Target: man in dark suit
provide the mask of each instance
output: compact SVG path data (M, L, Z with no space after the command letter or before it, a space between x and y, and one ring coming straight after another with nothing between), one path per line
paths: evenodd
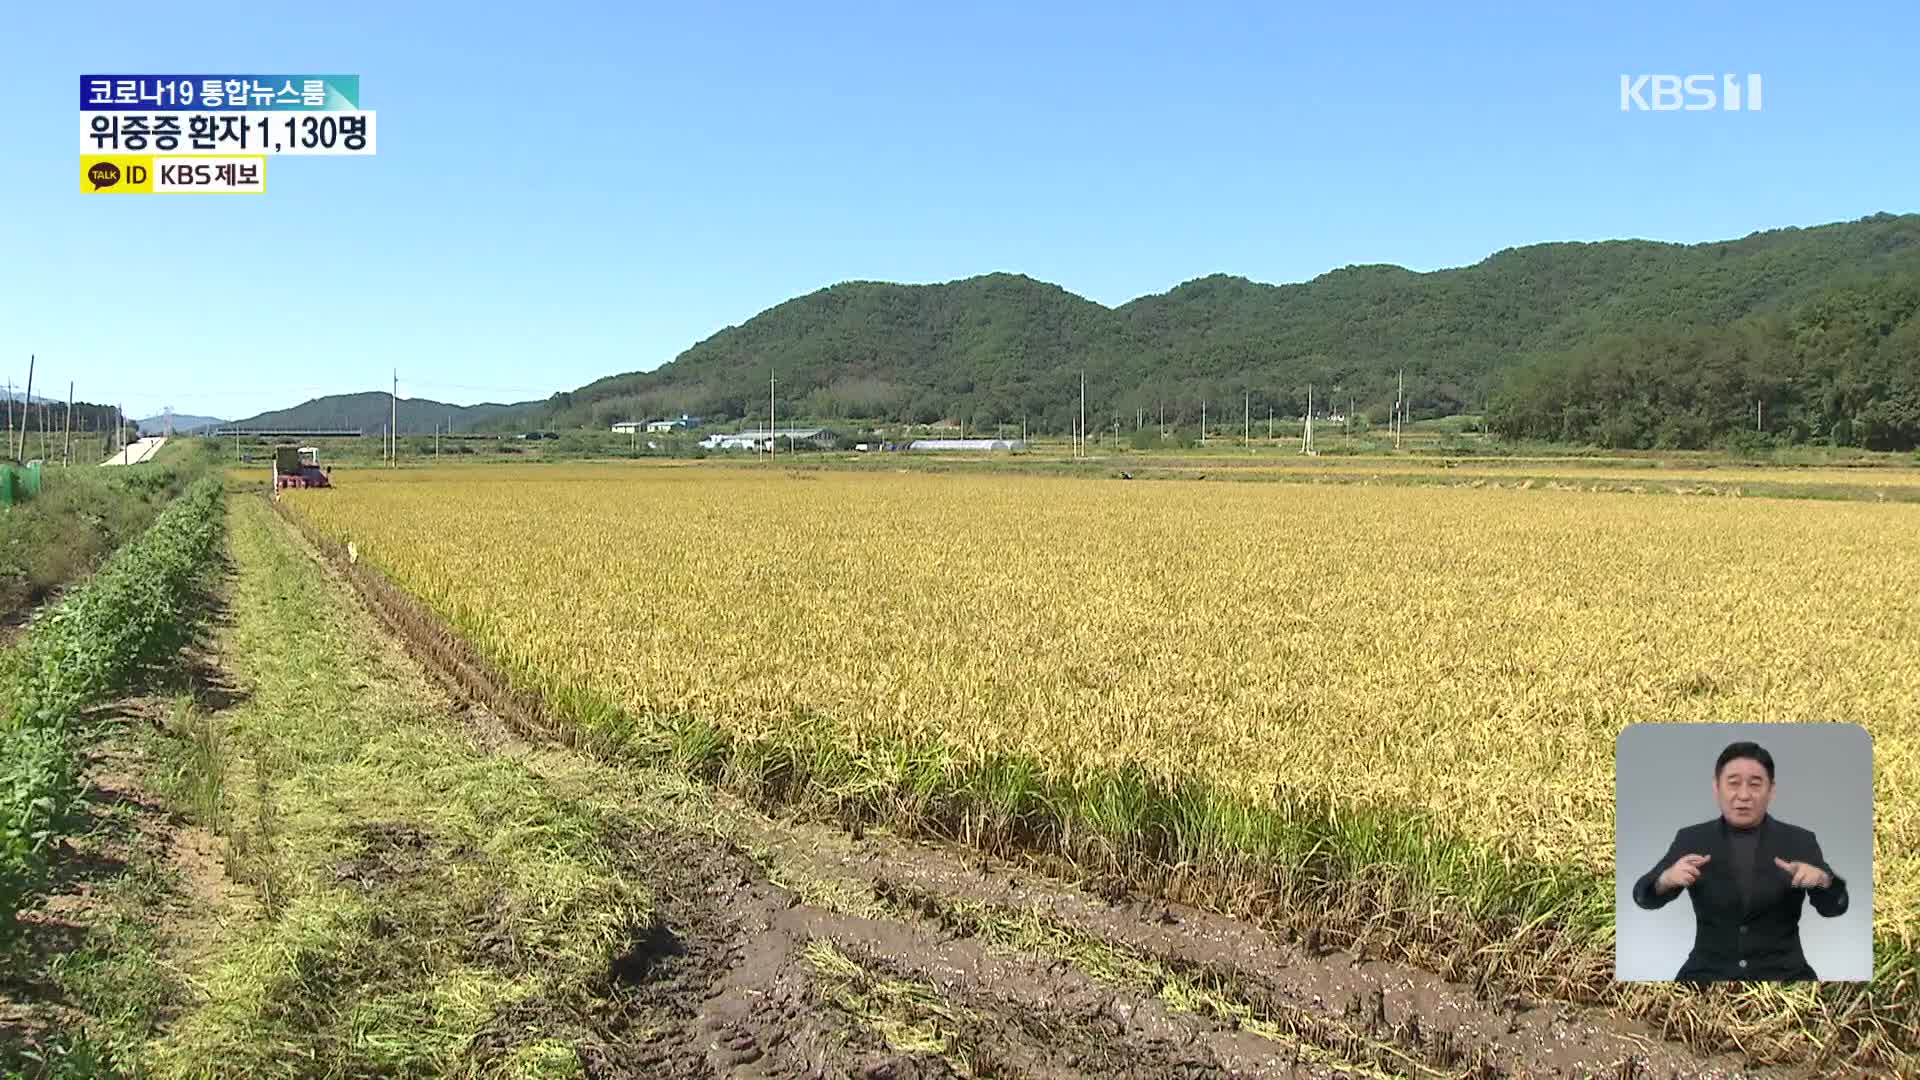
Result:
M1765 749L1750 741L1729 745L1716 761L1714 787L1721 817L1680 829L1663 859L1633 885L1633 899L1642 908L1659 909L1686 890L1692 901L1696 922L1695 944L1675 978L1680 981L1749 980L1794 981L1817 979L1801 948L1799 927L1803 898L1823 917L1837 917L1848 909L1847 885L1824 860L1813 832L1774 819L1766 812L1774 792L1775 762Z

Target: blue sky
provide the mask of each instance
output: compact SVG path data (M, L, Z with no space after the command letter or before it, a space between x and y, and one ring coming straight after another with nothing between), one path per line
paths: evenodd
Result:
M939 282L996 270L1027 273L1111 306L1216 271L1287 283L1353 263L1390 262L1421 270L1469 264L1505 247L1552 240L1639 237L1691 242L1920 208L1920 82L1910 44L1920 38L1920 6L1783 4L1240 6L998 3L705 5L423 3L153 4L12 4L0 43L0 377L24 378L29 353L39 354L42 384L127 406L236 417L322 393L382 388L397 366L402 394L462 402L535 398L616 372L654 367L709 334L790 297L848 278ZM363 106L379 111L376 158L271 158L266 196L87 196L77 190L77 77L84 72L357 72ZM1767 90L1761 113L1622 113L1621 73L1761 73Z

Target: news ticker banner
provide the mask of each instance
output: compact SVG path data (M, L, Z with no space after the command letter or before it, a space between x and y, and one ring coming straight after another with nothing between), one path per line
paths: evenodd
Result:
M327 156L373 156L376 143L375 112L360 108L358 75L81 75L80 80L80 171L82 192L183 193L264 193L265 157L276 155Z
M359 110L359 78L355 75L81 75L80 80L80 111L203 111Z

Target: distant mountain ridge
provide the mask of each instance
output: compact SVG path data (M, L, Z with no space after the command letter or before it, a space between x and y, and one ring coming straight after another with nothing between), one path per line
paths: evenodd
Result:
M1078 418L1080 378L1085 374L1090 423L1131 428L1137 420L1190 426L1206 406L1215 420L1241 413L1299 416L1310 384L1318 401L1385 421L1403 371L1413 417L1494 410L1519 379L1536 392L1561 384L1548 376L1562 358L1586 356L1623 336L1674 333L1698 335L1739 323L1834 308L1828 294L1853 290L1882 306L1895 302L1877 284L1920 270L1920 215L1877 214L1850 222L1758 232L1740 239L1687 245L1638 240L1541 244L1502 250L1470 266L1422 273L1388 265L1345 266L1300 284L1270 285L1218 273L1110 308L1024 274L994 273L933 285L846 281L784 302L701 340L655 370L612 375L538 402L457 406L417 398L399 401L401 432L587 425L690 413L716 423L764 416L770 401L778 416L798 420L961 421L976 430L1026 423L1036 432L1065 432ZM386 428L388 396L371 393L329 396L236 422L245 426ZM1548 418L1531 399L1519 429L1534 433L1596 431L1589 419ZM1830 432L1837 405L1808 405L1797 424ZM1875 355L1875 365L1901 369L1903 336ZM1774 357L1774 368L1806 362L1832 374L1846 365ZM1736 403L1744 390L1721 388Z
M203 429L222 426L227 422L219 418L186 414L174 414L171 418L171 430L177 434L192 434ZM141 432L149 434L163 434L168 430L169 418L163 414L141 419L136 422Z
M437 430L459 432L476 430L510 415L530 413L540 403L528 402L509 404L486 403L464 406L422 398L399 398L395 404L386 392L370 391L314 398L290 408L266 412L234 422L230 426L257 429L357 429L369 434L386 431L390 422L390 407L395 408L398 431L402 434L428 433Z
M1839 284L1920 267L1920 215L1878 214L1852 222L1756 233L1738 240L1685 245L1638 240L1543 244L1503 250L1469 267L1420 273L1389 265L1348 266L1301 284L1268 285L1216 274L1111 309L1022 274L995 273L932 286L850 281L789 300L707 338L655 370L610 376L548 399L536 412L542 423L571 426L686 412L716 418L761 416L768 407L770 372L778 414L809 419L964 420L977 429L1026 421L1040 430L1065 431L1076 415L1082 370L1094 422L1132 427L1138 416L1191 424L1208 401L1213 414L1300 415L1309 383L1320 401L1348 401L1384 420L1403 369L1414 416L1482 411L1516 368L1650 326L1711 327L1808 302Z

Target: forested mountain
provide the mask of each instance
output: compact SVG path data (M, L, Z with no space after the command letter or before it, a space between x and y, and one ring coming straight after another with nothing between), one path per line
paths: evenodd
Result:
M964 420L977 429L1027 420L1039 430L1065 430L1077 409L1080 374L1086 371L1089 413L1103 424L1138 414L1190 422L1208 400L1216 416L1238 414L1248 394L1256 414L1298 415L1311 382L1320 401L1358 406L1383 418L1403 368L1415 417L1482 410L1521 368L1533 387L1549 387L1556 358L1578 365L1597 348L1632 354L1642 343L1700 339L1748 319L1783 318L1841 284L1920 269L1920 215L1880 215L1853 222L1758 233L1739 240L1692 245L1634 241L1546 244L1502 251L1470 267L1421 274L1390 266L1349 266L1302 284L1274 286L1217 274L1110 309L1024 275L992 274L939 285L848 282L795 298L698 343L655 371L613 376L549 399L539 411L545 423L572 425L686 412L715 418L758 417L767 408L769 370L779 415L811 419ZM1535 409L1514 428L1532 433L1591 429L1585 422L1550 424ZM1899 365L1900 338L1874 363ZM1518 417L1522 398L1508 395L1506 416Z
M375 391L314 398L292 408L268 412L233 422L234 426L253 429L359 429L369 434L387 430L390 417L390 395ZM505 417L529 414L538 403L455 405L422 398L400 398L397 402L397 428L402 433L428 433L438 428L444 431L472 431Z
M1516 370L1490 412L1492 427L1503 434L1634 448L1696 448L1727 440L1816 441L1875 449L1908 449L1920 443L1920 272L1862 278L1841 285L1784 313L1768 312L1715 327L1652 326L1629 334L1606 337Z

